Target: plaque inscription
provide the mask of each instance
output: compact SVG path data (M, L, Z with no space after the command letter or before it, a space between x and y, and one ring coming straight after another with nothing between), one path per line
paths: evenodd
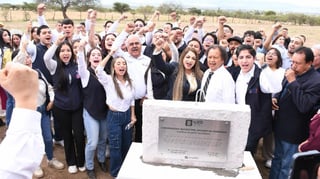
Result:
M189 160L209 162L222 162L227 160L227 155L229 139L230 127L230 121L207 120L201 119L180 118L170 117L159 117L159 137L158 150L160 155L167 158Z

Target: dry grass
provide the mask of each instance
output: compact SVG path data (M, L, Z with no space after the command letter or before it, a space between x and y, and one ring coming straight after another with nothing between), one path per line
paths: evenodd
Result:
M228 18L227 24L231 25L234 30L234 35L242 36L243 32L247 30L254 30L256 31L262 28L268 33L271 31L272 22L266 21L253 20L249 20L233 18ZM303 34L307 37L306 46L311 46L320 43L320 38L319 34L320 30L320 26L294 25L287 23L283 25L289 29L289 35L292 36ZM10 11L9 14L9 18L13 20L6 22L3 16L0 16L0 21L5 23L5 28L10 30L15 29L24 30L27 23L24 19L25 19L25 13L22 11ZM103 28L104 22L107 20L116 20L121 14L114 12L101 13L101 11L98 15L98 20L96 30L100 32ZM46 14L46 18L50 26L50 27L54 27L55 22L63 18L61 12L47 10ZM86 12L82 12L68 11L67 13L69 17L75 21L75 23L82 21L86 18ZM205 24L205 29L208 31L214 31L217 27L217 17L206 17L207 21ZM170 21L169 15L161 15L158 21L156 21L158 27L160 27L166 22ZM183 27L188 24L190 16L186 15L181 17L181 26ZM143 14L135 14L135 15L128 13L128 21L132 20L136 18L143 18ZM34 12L28 12L29 16L33 21L37 21L37 14ZM119 25L118 32L120 32L124 26L125 22L124 22Z

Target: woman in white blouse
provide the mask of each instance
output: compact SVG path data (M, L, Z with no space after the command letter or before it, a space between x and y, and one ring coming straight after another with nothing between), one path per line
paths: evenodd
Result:
M106 102L109 108L109 111L107 117L107 123L108 135L110 151L110 173L112 177L116 177L128 151L132 141L132 127L136 121L136 118L134 110L135 99L134 98L134 88L133 83L129 77L127 69L127 61L123 58L116 58L112 60L111 65L111 75L109 75L103 70L106 64L114 52L113 49L100 63L96 69L96 74L99 80L103 86L106 92Z
M266 64L263 68L260 75L260 80L263 80L265 90L271 91L273 95L274 94L281 91L282 89L282 82L284 78L285 69L281 67L282 65L282 61L281 52L275 47L271 47L267 52L265 58L265 64ZM274 140L273 135L271 132L270 135L265 136L263 139L263 156L266 160L265 166L270 168L271 166L271 161L273 156L274 146ZM268 80L268 79L272 79L273 80Z
M277 48L273 47L267 51L265 58L266 68L262 67L262 69L260 77L260 82L262 82L265 84L261 87L265 89L265 91L269 91L273 93L274 94L280 92L282 89L282 82L284 77L285 69L281 67L282 65L282 60L280 51ZM268 80L271 79L273 80Z

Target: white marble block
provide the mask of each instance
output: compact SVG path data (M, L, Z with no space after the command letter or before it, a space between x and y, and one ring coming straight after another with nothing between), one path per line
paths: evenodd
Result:
M148 163L161 164L166 164L182 166L211 168L234 169L242 167L244 151L247 139L250 122L250 107L246 105L206 103L159 100L145 100L143 104L143 125L142 129L143 135L142 139L143 151L143 161Z

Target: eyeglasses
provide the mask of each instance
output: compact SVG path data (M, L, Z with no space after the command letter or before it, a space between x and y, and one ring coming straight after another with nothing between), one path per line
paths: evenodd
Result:
M277 56L277 54L273 52L269 52L265 55L276 56Z
M206 42L214 42L214 39L211 39L207 38L203 40Z
M135 24L135 27L143 27L145 25L141 24Z

